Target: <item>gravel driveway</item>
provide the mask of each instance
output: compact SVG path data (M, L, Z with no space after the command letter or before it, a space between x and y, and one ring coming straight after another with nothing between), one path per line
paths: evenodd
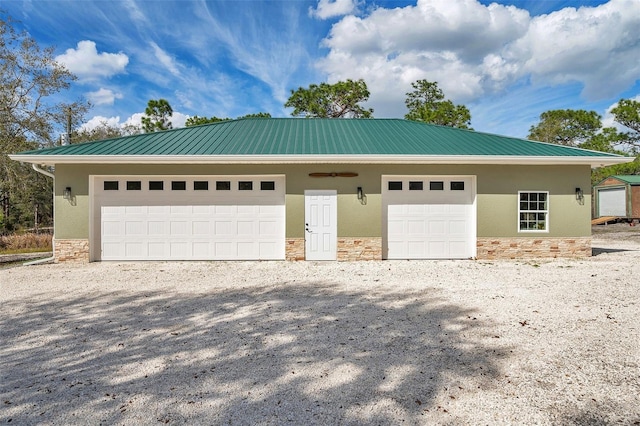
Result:
M625 239L600 234L594 241L594 257L584 260L524 261L399 261L344 263L287 262L97 263L82 266L48 265L0 269L0 424L302 424L636 424L640 424L640 237L640 233Z

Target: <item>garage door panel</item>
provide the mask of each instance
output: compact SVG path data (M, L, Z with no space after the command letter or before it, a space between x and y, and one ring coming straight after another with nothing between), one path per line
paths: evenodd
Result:
M168 234L167 229L166 223L162 221L150 221L148 222L147 223L147 235L152 236L163 236Z
M451 236L459 235L466 236L468 233L468 224L466 220L450 220L448 223L449 227L448 231Z
M127 241L125 244L125 256L132 258L141 258L145 257L146 253L144 253L143 249L144 247L142 243L138 242L131 242Z
M426 223L428 223L428 227L429 231L428 235L444 235L446 232L446 222L443 220L430 220Z
M209 235L210 233L210 223L207 221L193 221L192 224L192 234L195 235Z
M254 227L254 221L249 221L239 220L237 221L236 230L238 236L251 236L255 234Z
M122 226L121 222L117 221L104 221L102 224L102 234L109 237L122 235Z
M126 185L120 184L122 191L102 191L102 182L113 178L94 180L96 195L93 202L98 211L100 251L100 260L136 260L153 259L157 260L274 259L284 259L285 214L284 201L284 177L268 178L276 181L276 191L233 191L238 185L232 182L232 191L190 191L194 180L203 180L207 178L187 178L165 179L164 189L171 188L171 180L185 180L187 191L144 191L148 186L147 181L160 178L135 178L142 181L142 191L125 191ZM260 177L249 177L245 179L254 181L253 188L260 188ZM209 178L209 189L215 188L216 178Z
M424 221L422 220L408 220L407 223L407 232L413 234L424 234L426 225Z
M135 236L144 235L145 233L145 224L141 221L128 221L126 222L125 223L125 235L130 236Z

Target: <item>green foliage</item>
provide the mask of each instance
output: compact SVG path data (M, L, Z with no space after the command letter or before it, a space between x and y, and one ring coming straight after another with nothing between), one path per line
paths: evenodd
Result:
M47 224L51 222L52 210L51 181L26 165L10 160L7 154L54 145L59 131L63 129L69 116L73 125L79 123L89 106L86 102L79 101L71 104L57 103L51 100L56 93L68 89L76 77L63 66L55 61L53 47L43 49L25 32L18 32L12 26L15 22L0 9L0 208L4 212L0 233L23 227L32 227L36 224Z
M139 126L131 125L126 125L122 127L109 125L105 120L96 127L90 130L78 130L72 133L70 143L78 143L122 137L141 133L143 129Z
M598 168L592 170L591 178L592 186L600 182L606 178L612 175L629 175L640 174L640 156L638 156L633 162L611 166Z
M206 124L219 122L224 121L228 121L232 119L228 118L220 118L213 116L209 118L205 117L201 117L196 115L197 116L190 117L186 120L185 125L187 127ZM264 112L259 112L238 117L238 119L249 118L271 118L271 114Z
M615 148L617 146L624 142L625 138L623 134L619 133L615 128L611 127L602 128L601 131L595 134L589 139L579 145L580 148L597 151L606 152L624 155L625 153Z
M170 120L173 113L173 111L168 101L164 99L160 99L158 100L149 100L147 107L145 110L145 115L141 119L143 129L145 133L150 133L165 130L172 129L172 124Z
M627 145L633 152L638 153L640 150L640 102L633 100L627 100L623 99L619 101L617 106L611 111L614 116L615 121L632 130L624 134L624 139L623 143Z
M541 114L539 123L530 129L529 139L538 140L546 142L623 155L631 153L638 155L640 131L640 103L628 100L621 100L618 105L612 111L615 121L629 128L632 132L620 132L614 127L602 128L601 118L595 111L575 110L551 110ZM634 162L599 168L592 170L592 184L598 183L610 175L640 174L640 155ZM625 146L630 149L626 152L621 149Z
M185 125L187 127L200 125L231 120L228 118L220 118L213 116L209 118L205 117L201 117L196 115L197 116L190 117L186 120Z
M372 118L373 109L366 109L358 104L367 101L370 94L364 80L353 81L349 79L345 81L341 81L334 84L322 83L318 85L312 84L306 89L301 87L291 92L291 96L283 106L294 109L291 116L298 116L320 118Z
M407 97L405 103L409 111L404 117L408 120L419 121L446 126L466 129L470 129L471 114L467 107L463 105L454 105L452 101L446 100L444 94L437 84L437 82L430 82L423 79L412 83L413 91L406 93Z
M537 125L530 127L529 139L534 140L568 146L578 146L592 139L602 127L601 118L595 111L575 110L565 109L567 110L552 110L544 112L540 115L540 121Z
M238 117L238 119L249 118L272 118L270 113L263 112L259 112L257 113L253 113Z

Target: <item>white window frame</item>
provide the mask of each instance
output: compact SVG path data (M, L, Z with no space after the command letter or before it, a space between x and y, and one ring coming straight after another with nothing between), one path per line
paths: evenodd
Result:
M518 191L517 204L518 204L517 227L519 233L548 233L550 226L549 216L550 206L550 202L549 191L533 190L527 190L525 191ZM521 195L524 194L533 194L533 193L546 195L546 210L541 210L537 209L535 210L527 209L525 210L521 209ZM543 213L545 216L544 222L545 224L545 229L521 229L521 214L531 213L538 214ZM529 199L528 202L532 202ZM536 218L536 222L538 221Z

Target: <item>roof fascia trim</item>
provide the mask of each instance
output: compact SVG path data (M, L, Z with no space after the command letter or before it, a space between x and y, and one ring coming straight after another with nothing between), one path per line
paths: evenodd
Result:
M14 154L8 156L13 160L28 163L45 165L64 164L223 164L367 164L470 164L537 165L590 165L594 167L606 166L626 163L634 161L634 157L612 156L556 156L490 156L486 155L468 156L390 155L218 155L167 155L145 156L99 155L24 155Z

